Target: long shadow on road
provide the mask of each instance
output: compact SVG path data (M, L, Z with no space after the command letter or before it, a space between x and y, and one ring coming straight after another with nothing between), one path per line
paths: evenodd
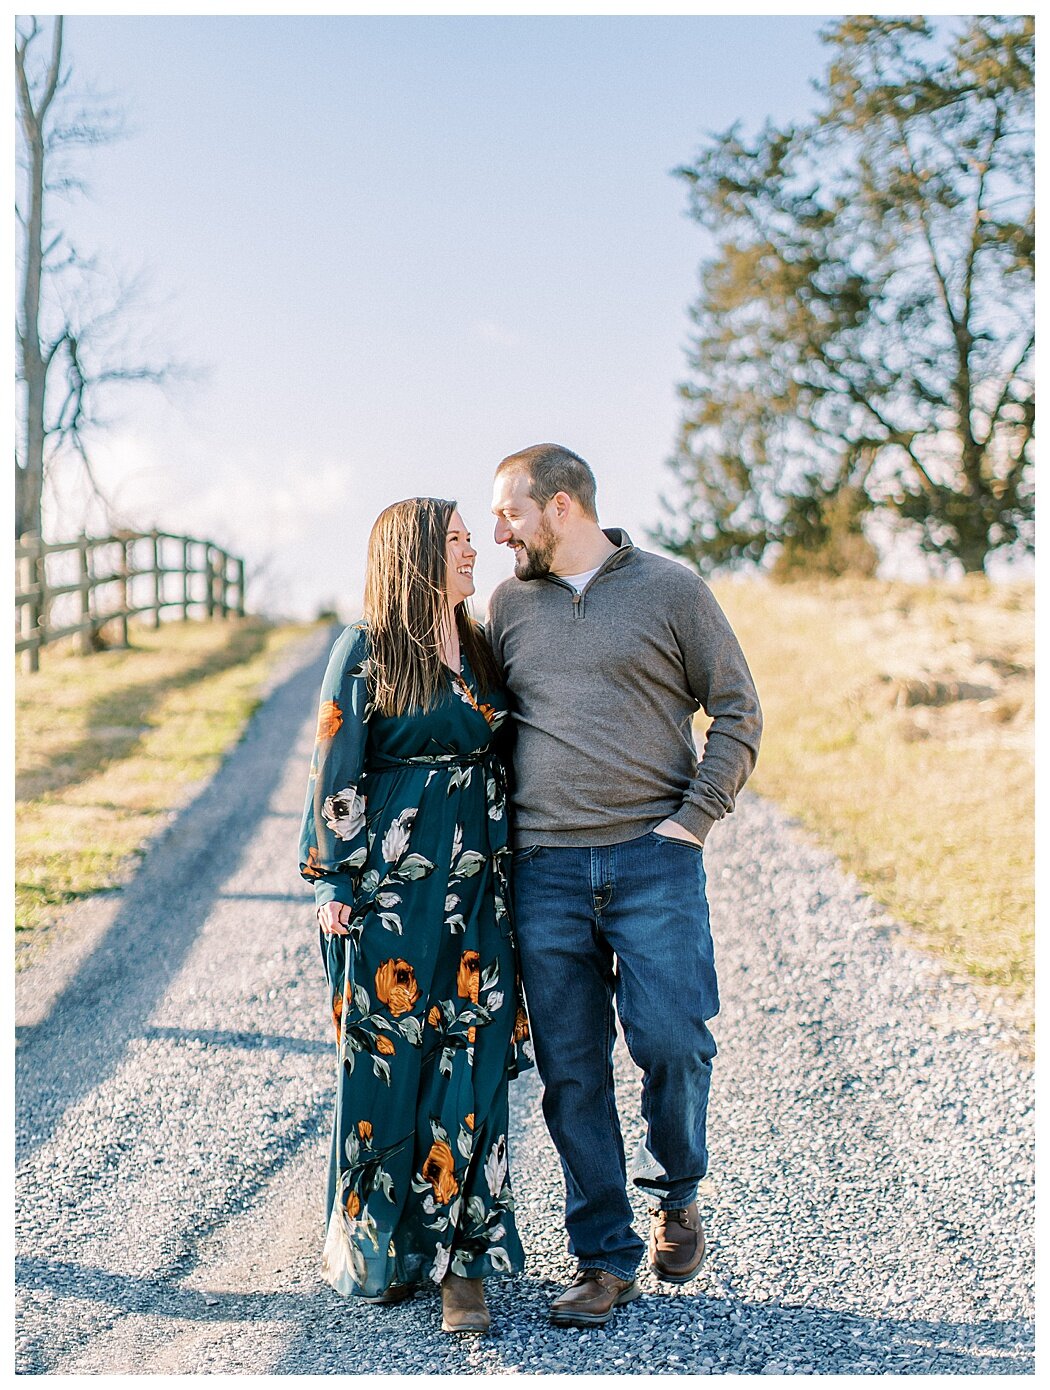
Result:
M480 1340L481 1357L467 1367L460 1351L439 1330L438 1299L419 1299L396 1310L381 1310L376 1333L368 1337L374 1363L354 1370L384 1370L407 1339L433 1352L434 1370L489 1374L565 1372L586 1375L696 1374L706 1357L715 1360L710 1373L772 1374L772 1363L810 1365L814 1374L1022 1374L1034 1371L1030 1329L1024 1324L992 1320L964 1324L915 1318L867 1316L820 1307L799 1308L696 1297L696 1329L672 1342L678 1361L667 1363L668 1343L656 1348L646 1334L652 1294L622 1308L606 1328L591 1329L585 1352L580 1349L578 1330L553 1328L546 1315L549 1302L563 1287L547 1279L527 1275L516 1280L494 1281L489 1301L493 1311L494 1335ZM325 1325L332 1327L332 1303L338 1317L346 1303L324 1287L317 1300L325 1311L325 1323L313 1312L298 1325L274 1374L302 1374L304 1370L333 1373L342 1369L337 1341L318 1358ZM558 1367L559 1347L564 1349L564 1362Z
M258 1308L267 1306L272 1295L238 1295L224 1291L216 1304L204 1304L206 1293L180 1287L183 1280L196 1268L211 1236L231 1220L243 1215L244 1206L259 1204L281 1168L292 1162L304 1147L317 1140L330 1126L328 1097L308 1108L293 1132L284 1135L279 1152L244 1160L236 1187L226 1194L240 1205L203 1203L194 1210L192 1223L182 1229L182 1251L162 1264L150 1278L83 1264L30 1255L17 1257L15 1282L20 1291L37 1291L63 1299L87 1299L109 1311L109 1325L130 1312L158 1320L159 1335L164 1339L164 1320L214 1320L226 1308L221 1320L259 1315ZM141 1031L144 1038L242 1050L264 1049L281 1054L319 1055L331 1053L330 1045L313 1040L277 1034L262 1034L233 1030L150 1027ZM17 1371L48 1375L65 1355L84 1348L83 1326L75 1316L42 1326L19 1346ZM240 1311L249 1304L257 1310L255 1315ZM298 1296L286 1294L285 1301L290 1304Z
M152 847L139 873L123 891L121 906L104 935L61 990L44 1020L18 1029L16 1063L16 1162L21 1162L52 1137L65 1114L117 1070L131 1040L142 1035L171 978L185 960L226 882L250 848L254 829L280 779L306 711L313 705L327 658L328 642L322 642L270 695L214 778Z
M865 1373L1025 1374L1034 1370L1026 1326L994 1320L963 1324L919 1319L865 1316L823 1308L795 1308L697 1298L698 1312L704 1317L694 1336L675 1343L681 1364L659 1366L661 1373L694 1374L704 1357L717 1359L716 1372L760 1373L772 1358L762 1344L776 1343L783 1361L789 1350L796 1364L808 1363L817 1374L831 1370L858 1373L860 1356L866 1357ZM344 1350L331 1327L347 1314L346 1303L324 1286L255 1294L187 1289L161 1276L145 1279L53 1260L26 1258L16 1262L17 1283L39 1292L65 1294L71 1285L90 1289L90 1296L117 1315L138 1314L177 1321L283 1325L289 1337L279 1365L254 1368L267 1374L345 1373ZM408 1340L415 1348L413 1362L431 1351L434 1371L453 1370L487 1373L529 1372L532 1355L543 1357L542 1371L554 1371L559 1339L565 1339L565 1371L580 1370L579 1333L549 1327L545 1306L557 1289L548 1280L525 1276L513 1281L493 1281L490 1297L494 1312L493 1336L467 1341L484 1352L484 1362L466 1362L463 1342L440 1333L436 1292L393 1310L355 1307L356 1320L368 1326L369 1366L360 1363L360 1345L355 1350L357 1373L377 1372L396 1362ZM635 1361L623 1365L635 1329L643 1344L647 1298L621 1310L608 1329L592 1329L586 1354L587 1374L632 1374L641 1369Z

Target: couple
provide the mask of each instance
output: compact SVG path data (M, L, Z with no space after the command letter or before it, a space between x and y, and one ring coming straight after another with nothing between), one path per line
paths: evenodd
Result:
M613 1084L614 998L630 1053L643 1072L643 1139L631 1175L651 1204L648 1258L658 1277L682 1284L694 1276L705 1253L695 1194L707 1167L706 1110L715 1044L706 1022L719 1010L701 850L708 829L732 808L757 756L762 715L737 639L706 585L682 565L635 548L624 532L599 527L592 470L566 448L544 443L503 459L494 480L495 540L514 550L516 572L492 596L487 634L466 613L476 552L454 502L422 497L397 503L380 514L369 540L363 621L346 629L333 649L324 682L301 839L301 871L314 887L339 1060L339 1081L328 1178L324 1275L339 1292L386 1305L403 1301L427 1278L441 1286L444 1331L487 1331L483 1279L523 1269L508 1172L508 1079L536 1059L543 1084L543 1112L563 1165L569 1243L579 1274L551 1304L550 1319L560 1326L600 1326L639 1292L634 1273L646 1249L633 1227ZM699 764L691 729L698 708L713 719Z

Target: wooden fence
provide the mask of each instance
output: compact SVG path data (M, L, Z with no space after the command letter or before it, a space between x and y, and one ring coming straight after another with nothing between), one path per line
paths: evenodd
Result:
M112 624L114 644L128 646L128 619L143 615L150 626L159 627L163 610L175 610L185 620L193 613L210 619L245 615L245 562L208 541L156 531L118 533L106 537L49 543L36 536L24 536L16 545L16 653L21 653L23 671L37 671L42 647L70 637L83 655L97 649L101 628Z

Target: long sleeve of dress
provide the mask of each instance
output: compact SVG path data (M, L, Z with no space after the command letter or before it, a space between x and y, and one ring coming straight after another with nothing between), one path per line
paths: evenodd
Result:
M361 624L346 628L333 647L321 689L316 740L312 759L300 838L300 873L314 886L316 905L334 901L353 906L356 881L367 856L365 755L367 742L367 689L368 652L366 630Z

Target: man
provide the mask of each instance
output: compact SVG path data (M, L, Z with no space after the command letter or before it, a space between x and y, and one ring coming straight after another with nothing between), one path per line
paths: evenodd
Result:
M636 548L624 532L598 526L594 477L586 462L566 448L546 443L506 457L497 468L494 493L495 539L515 553L515 574L492 594L488 631L513 699L516 734L513 796L514 902L522 969L543 1093L543 1112L564 1168L569 1247L580 1265L576 1279L551 1305L552 1322L572 1326L601 1325L639 1292L634 1275L646 1247L632 1227L625 1156L613 1090L614 997L628 1048L643 1074L642 1115L646 1128L630 1174L651 1201L649 1260L658 1277L683 1284L695 1275L705 1252L695 1193L707 1167L706 1114L715 1043L706 1024L719 1010L701 847L712 824L730 811L756 760L762 718L753 681L730 625L704 582L682 565ZM698 764L691 722L700 708L713 720Z

